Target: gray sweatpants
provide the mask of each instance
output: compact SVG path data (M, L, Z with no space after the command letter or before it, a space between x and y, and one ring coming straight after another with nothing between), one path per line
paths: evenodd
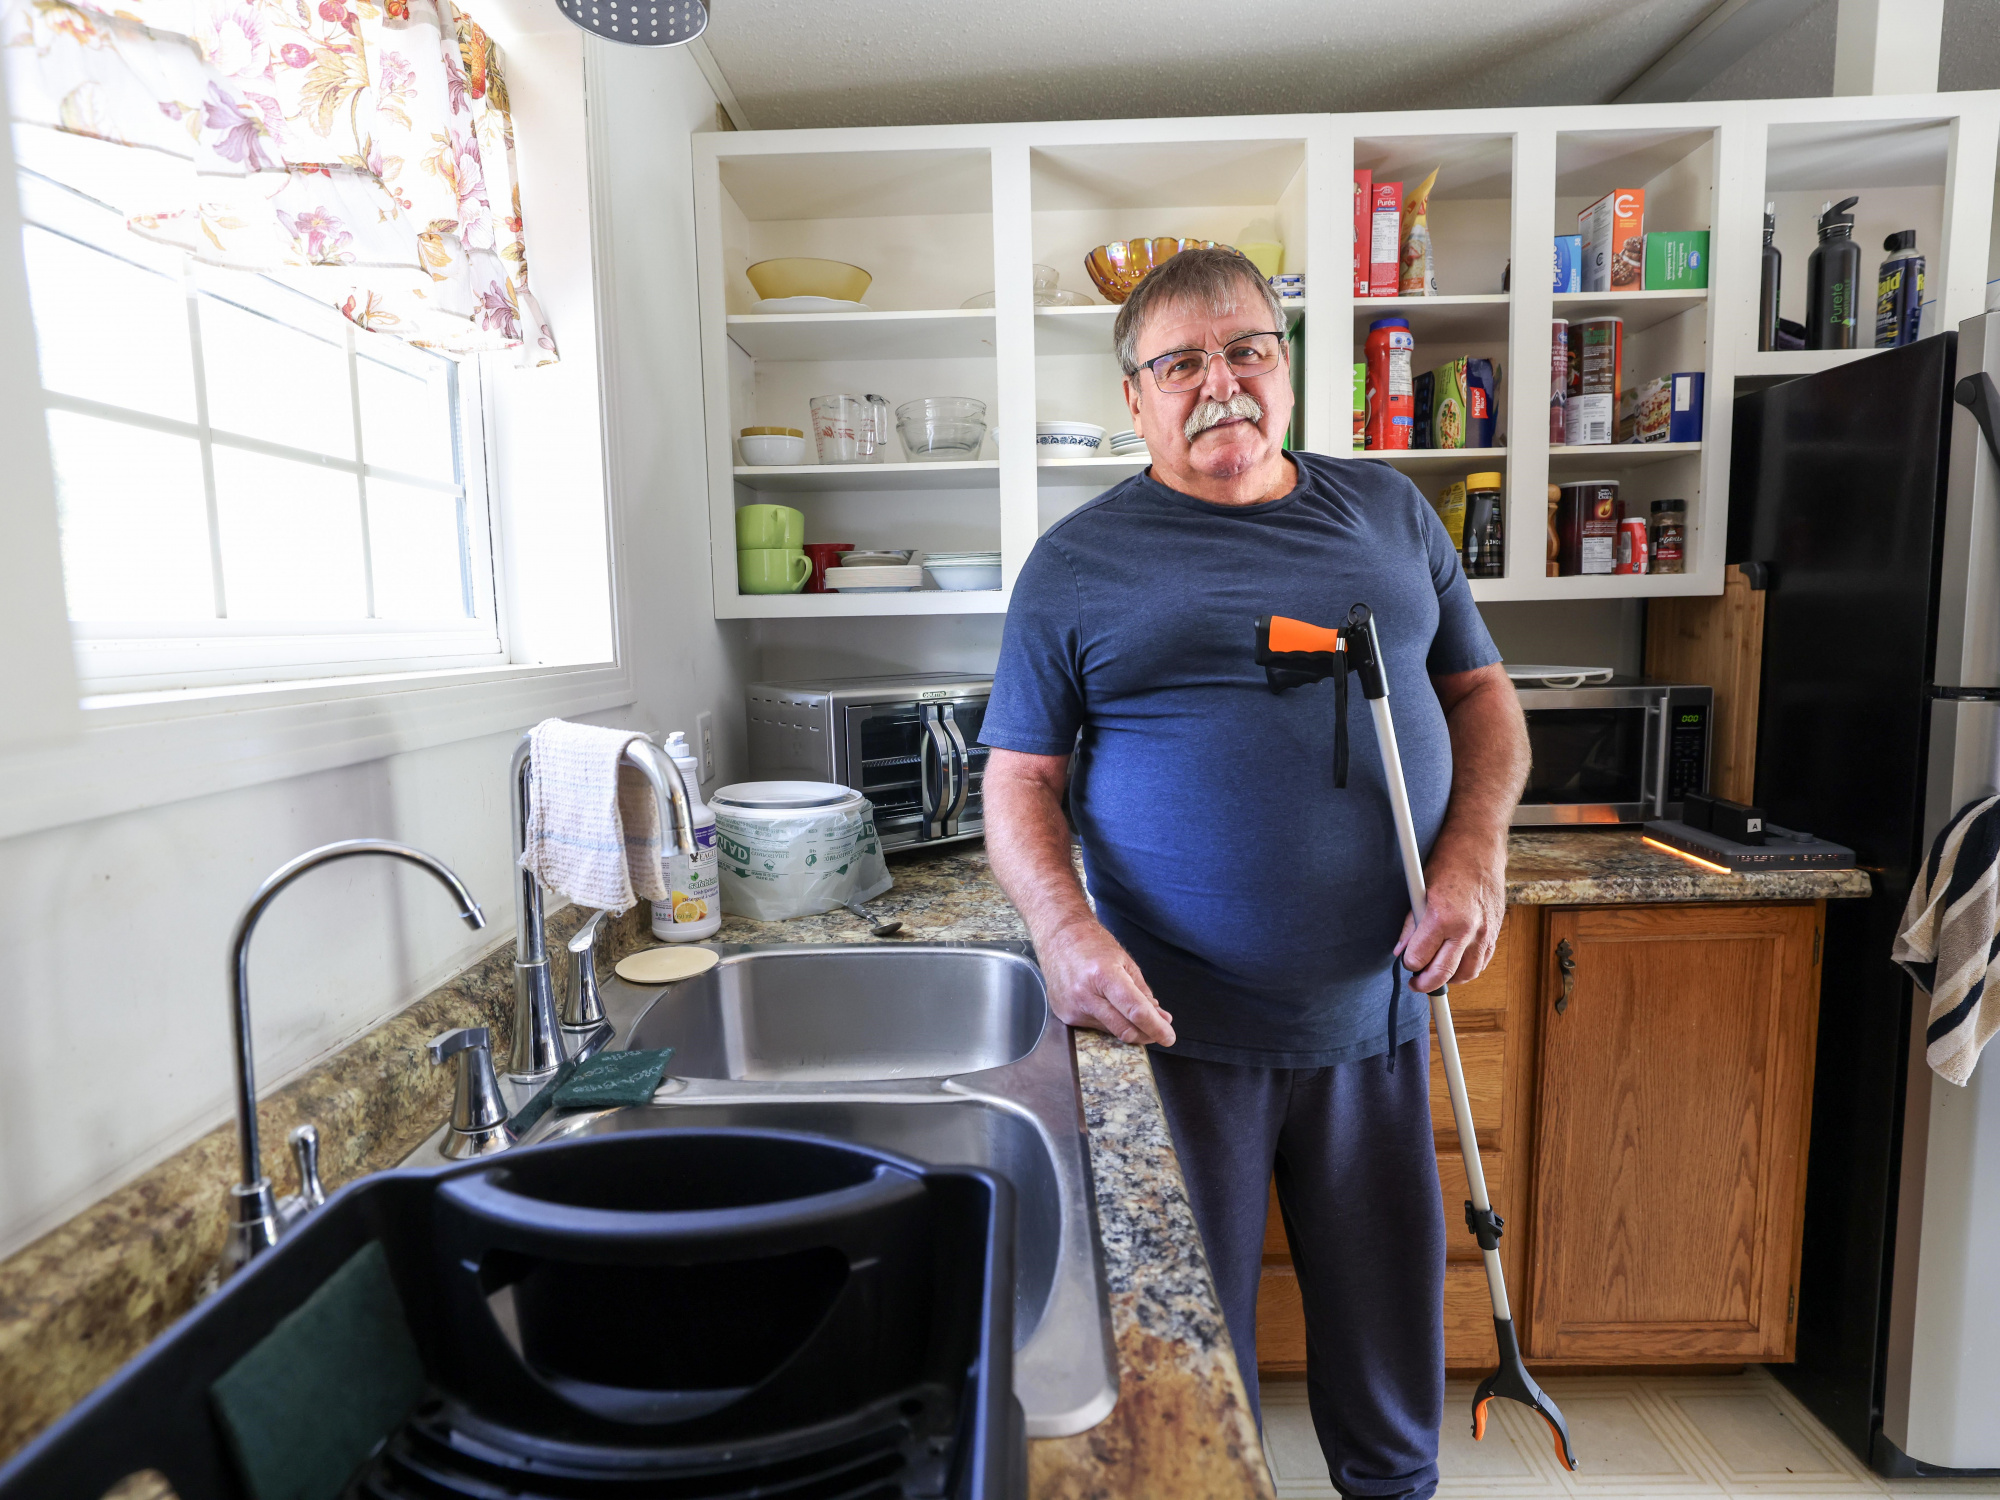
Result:
M1310 1410L1332 1480L1344 1496L1426 1499L1436 1490L1438 1433L1442 1414L1444 1225L1429 1108L1427 1036L1401 1045L1392 1074L1386 1056L1316 1069L1278 1069L1209 1062L1152 1049L1152 1064L1245 1385L1257 1404L1255 1316L1270 1184L1275 1182L1305 1309Z

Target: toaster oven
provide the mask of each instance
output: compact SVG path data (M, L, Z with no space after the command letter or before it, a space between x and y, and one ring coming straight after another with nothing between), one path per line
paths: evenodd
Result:
M1575 686L1540 686L1523 679L1515 684L1526 717L1532 762L1527 785L1512 820L1514 826L1632 823L1679 816L1686 793L1708 791L1714 690L1707 686L1614 678L1605 683Z
M983 832L982 787L988 752L978 741L993 677L937 673L755 684L746 689L750 770L755 779L807 779L842 784L863 793L873 805L875 825L885 849L975 837Z

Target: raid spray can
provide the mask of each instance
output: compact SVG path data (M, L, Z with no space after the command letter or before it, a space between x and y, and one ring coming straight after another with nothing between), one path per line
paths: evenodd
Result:
M1764 209L1762 254L1757 348L1761 351L1775 350L1779 315L1782 268L1782 254L1773 244L1775 228L1775 203L1767 202Z
M1857 309L1861 255L1851 238L1854 220L1850 211L1859 198L1852 196L1824 206L1817 222L1819 242L1809 257L1807 272L1806 347L1810 349L1849 349L1857 347Z
M1916 231L1905 229L1885 237L1883 247L1890 255L1880 266L1874 343L1876 348L1891 348L1916 342L1919 334L1925 274L1925 258L1914 250Z

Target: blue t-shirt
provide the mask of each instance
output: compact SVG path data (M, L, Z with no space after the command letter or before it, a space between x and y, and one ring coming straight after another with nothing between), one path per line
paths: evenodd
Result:
M1387 664L1390 700L1421 846L1428 851L1446 810L1452 766L1446 722L1429 677L1471 670L1499 660L1440 519L1409 479L1382 463L1294 453L1299 483L1284 498L1244 507L1207 504L1138 474L1061 520L1037 542L1015 585L982 739L990 746L1046 756L1081 750L1070 801L1099 918L1132 955L1177 1029L1176 1054L1265 1067L1321 1067L1387 1052L1392 952L1409 907L1369 708L1351 678L1347 788L1333 788L1335 685L1330 681L1273 694L1255 657L1254 619L1274 614L1337 627L1357 601L1374 609ZM1399 1005L1397 1044L1424 1034L1426 1004Z

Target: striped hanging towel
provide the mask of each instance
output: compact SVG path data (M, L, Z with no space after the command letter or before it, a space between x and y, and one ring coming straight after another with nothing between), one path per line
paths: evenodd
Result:
M1982 1049L2000 1025L2000 1001L1988 1003L1986 991L2000 965L2000 795L1968 804L1938 835L1921 877L1913 888L1891 956L1930 997L1925 1056L1933 1071L1954 1084L1966 1084Z

